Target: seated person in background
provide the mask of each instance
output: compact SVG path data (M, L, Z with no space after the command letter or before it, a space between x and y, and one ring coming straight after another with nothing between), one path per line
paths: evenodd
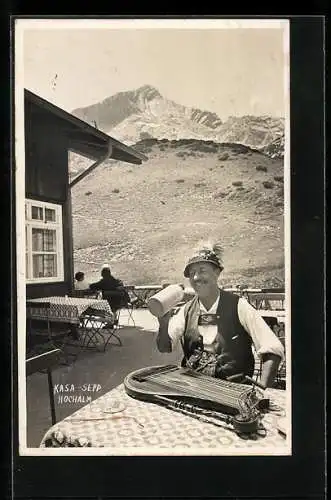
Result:
M127 304L130 300L130 299L122 281L116 278L112 275L109 267L103 266L101 273L101 279L97 282L90 284L90 290L101 290L103 299L107 300L111 308L113 313L116 314L116 311Z
M89 288L89 283L85 280L85 276L83 272L77 272L75 275L75 282L74 287L75 285L75 290L88 290Z
M252 377L255 365L252 345L254 345L257 354L262 361L262 370L260 383L265 387L272 387L280 363L284 356L284 347L274 333L262 318L256 309L251 306L246 299L220 289L218 285L218 278L223 269L222 256L222 248L218 245L205 244L199 248L188 261L184 271L184 276L190 279L190 283L196 294L194 298L181 307L175 315L168 313L159 319L159 330L157 340L157 345L160 352L171 352L174 346L180 341L184 352L183 366L188 366L199 371L204 374L241 383L246 381L245 376Z

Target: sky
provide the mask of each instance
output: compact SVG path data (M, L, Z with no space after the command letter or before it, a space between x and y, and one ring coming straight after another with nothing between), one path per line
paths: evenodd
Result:
M186 21L159 24L155 20L146 24L137 22L127 24L122 21L94 21L89 24L72 21L49 20L45 21L21 20L18 25L19 35L16 49L23 53L16 60L22 62L22 83L24 87L68 111L98 102L118 92L135 89L146 84L156 87L163 96L180 104L216 112L223 120L232 115L263 115L284 116L285 108L287 53L284 32L286 24L275 23L268 27L260 21L254 25L242 23L227 23L225 28L221 21L208 24Z

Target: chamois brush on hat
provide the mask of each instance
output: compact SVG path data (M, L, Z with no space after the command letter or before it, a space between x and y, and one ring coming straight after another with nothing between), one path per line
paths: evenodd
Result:
M216 267L221 271L224 269L223 262L223 249L219 243L208 243L203 243L197 247L190 258L189 258L184 270L184 275L187 279L189 276L189 268L192 264L202 262L206 262L212 264Z

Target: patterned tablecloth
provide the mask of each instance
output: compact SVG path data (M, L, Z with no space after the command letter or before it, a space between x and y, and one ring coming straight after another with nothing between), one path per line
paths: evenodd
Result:
M265 413L262 419L262 424L265 430L245 438L239 436L228 426L220 427L197 420L191 417L152 403L136 400L127 395L122 384L51 427L42 440L40 447L103 447L110 448L113 454L124 449L133 448L132 455L137 449L137 454L143 454L138 450L144 450L148 454L175 454L182 449L187 453L198 454L203 450L202 454L207 453L221 455L227 450L247 454L285 454L286 438L277 429L278 421L285 418L285 391L271 390L273 410Z
M34 308L34 304L40 302L45 302L50 303L49 317L50 321L55 321L79 324L80 316L90 307L108 313L112 318L112 312L108 302L106 300L89 298L66 297L60 296L54 296L52 297L46 297L27 300L27 305L29 317L35 319L47 319L44 310L40 309L36 306Z

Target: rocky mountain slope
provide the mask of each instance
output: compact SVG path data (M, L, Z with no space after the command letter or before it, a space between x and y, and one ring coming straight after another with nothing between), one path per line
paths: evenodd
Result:
M270 143L263 147L261 151L268 156L272 158L283 158L284 156L285 141L285 137L283 133L280 137L278 137Z
M280 286L284 281L283 194L283 163L281 159L268 157L257 151L242 145L228 143L222 144L197 140L167 140L145 139L135 146L149 157L148 161L138 166L113 161L103 164L72 188L75 270L84 270L89 280L98 279L101 264L108 262L116 274L128 284L144 284L183 281L182 271L187 257L199 240L212 238L220 240L224 246L225 269L222 276L223 285L240 284L254 286ZM77 157L72 155L71 166L74 171L77 166ZM82 169L84 160L80 159Z
M187 107L163 97L157 89L149 85L145 85L135 90L118 93L98 103L86 107L73 110L73 114L129 145L133 144L147 138L166 139L170 140L193 139L218 142L230 142L239 143L256 148L264 148L274 141L281 137L284 131L284 119L265 116L258 117L254 116L230 117L224 122L214 112Z

